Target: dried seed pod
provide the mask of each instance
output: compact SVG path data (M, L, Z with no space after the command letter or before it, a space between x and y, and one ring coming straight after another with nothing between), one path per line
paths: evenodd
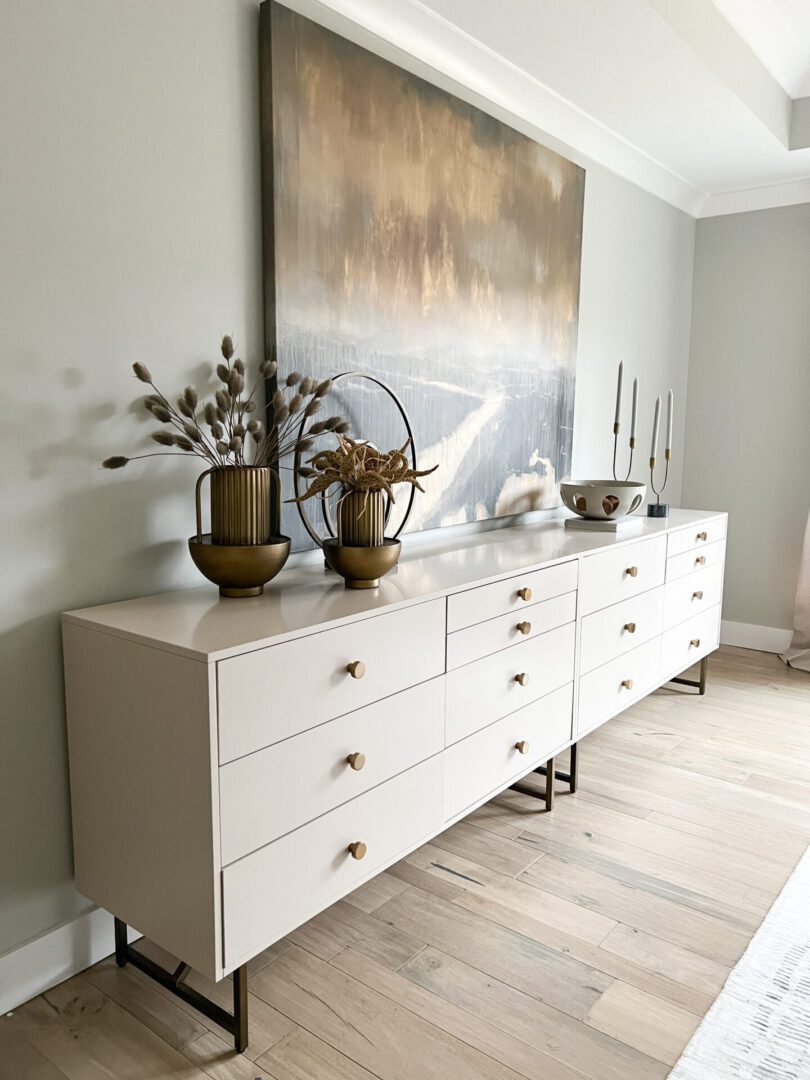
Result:
M254 441L257 445L262 441L263 437L262 431L254 430L250 432L250 434Z
M224 430L223 426L216 418L214 422L211 426L211 430L213 435L215 439L221 439L224 435Z
M341 421L334 429L335 433L344 434L351 430L351 425L349 421Z
M285 383L287 387L292 387L297 385L301 381L302 377L300 373L296 372L292 372L286 377Z
M216 369L217 375L221 381L227 384L230 374L230 370L227 365L220 362L217 365Z
M221 352L224 358L229 361L234 353L234 347L232 339L230 335L224 335L221 344Z
M274 394L272 400L273 406L277 409L283 407L285 404L285 400L283 392L281 389L277 389Z
M206 402L203 413L204 417L206 423L213 428L214 425L217 421L216 408L212 402Z
M223 412L227 414L231 405L231 398L229 393L225 390L219 389L221 390L216 391L215 400L217 405Z
M313 393L317 386L317 382L312 376L306 376L301 382L298 389L301 394L307 396Z
M233 434L240 437L244 437L246 430L245 426L241 423L236 423L233 427Z
M201 442L201 437L199 431L193 424L187 422L183 424L183 429L187 437L193 442Z
M175 445L176 439L175 435L170 432L158 431L151 434L151 438L157 443L164 446L171 446Z
M184 390L183 396L185 401L192 410L196 409L198 402L198 396L193 387L187 386Z
M187 452L193 452L195 448L193 442L181 435L176 435L175 445L180 449Z
M228 446L231 451L236 452L240 451L242 448L243 442L242 438L238 436L235 436L230 439Z
M308 403L304 411L304 416L310 417L319 411L322 406L322 400L317 397L312 397Z
M113 456L107 458L102 462L102 466L107 469L118 469L123 467L128 463L130 459L124 456Z
M267 378L273 377L277 371L277 363L274 361L268 358L260 364L259 369L261 375Z
M222 455L226 455L229 451L229 447L227 442L219 440L216 444L216 451Z
M232 369L228 382L228 388L231 395L236 400L245 388L245 379L234 369Z
M324 396L329 390L332 384L332 379L327 379L318 384L315 390L315 395L320 398Z
M252 433L257 431L261 428L260 422L252 418L247 425L247 430Z
M277 426L285 422L288 418L290 414L289 408L285 403L279 408L275 409L273 417L273 426Z
M190 418L194 416L194 411L187 402L184 397L179 397L177 400L177 409L184 417Z
M171 415L168 409L161 404L152 406L151 410L152 414L159 422L166 423L171 422Z
M326 430L324 421L320 421L311 425L309 429L309 433L313 435L318 435L322 433Z
M292 397L289 403L289 414L294 415L299 411L303 403L303 396L299 393Z
M238 373L243 376L245 375L245 366L244 361L240 358L236 358L238 359L234 360L233 366Z
M254 412L256 410L257 406L255 401L251 399L245 403L244 408L245 412L250 413Z
M148 368L142 362L135 362L132 366L136 378L145 383L152 384L152 377Z
M217 418L220 423L226 423L228 416L227 411L218 406L217 406L216 410L216 414Z

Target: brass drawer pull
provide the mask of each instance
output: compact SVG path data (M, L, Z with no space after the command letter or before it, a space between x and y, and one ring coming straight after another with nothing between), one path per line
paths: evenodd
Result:
M523 673L516 674L514 678L517 683L524 688L528 684L529 678L528 673L522 672Z
M531 622L524 621L517 624L516 628L522 635L526 635L530 634L532 627Z
M626 689L631 690L634 684L632 679L626 679L622 681L621 686Z
M347 665L346 671L355 679L362 679L366 672L366 667L365 663L359 660L355 660Z
M706 560L705 556L700 556L696 557L695 562L696 565L705 565Z
M529 749L529 743L524 740L520 740L515 745L515 749L522 755L528 754Z
M636 622L629 622L624 625L623 629L628 632L632 634L636 632Z
M700 640L699 638L697 639L693 639L689 642L691 647L696 647L696 648L700 646Z
M627 570L624 572L629 576L633 578L638 576L638 566L632 566L625 569Z
M702 600L704 595L703 591L702 590L698 590L694 592L693 593L693 599L695 599Z
M697 534L696 539L699 541L706 541L708 537L707 531L702 531Z
M360 752L353 752L347 756L346 761L354 771L358 771L362 770L366 762L366 758L364 754Z
M354 860L362 860L367 852L367 845L361 841L356 841L349 844L348 851Z
M517 596L524 601L527 602L531 600L533 595L531 587L523 587L517 591Z

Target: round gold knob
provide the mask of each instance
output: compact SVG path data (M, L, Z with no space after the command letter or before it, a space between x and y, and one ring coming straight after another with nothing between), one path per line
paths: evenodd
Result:
M626 689L631 690L634 684L632 679L626 679L622 681L621 686Z
M638 574L638 566L633 566L626 568L626 574L631 577L635 578Z
M700 645L700 639L692 639L690 642L690 646L695 647L699 647Z
M695 560L695 564L698 565L705 565L706 560L704 556L698 556Z
M348 845L348 851L355 860L359 860L363 859L367 852L367 845L361 841L355 841Z
M524 687L528 684L529 678L528 673L523 672L515 675L515 680L519 685Z
M355 679L362 679L366 672L366 667L365 663L359 660L355 660L347 665L346 671Z
M702 600L704 595L704 594L702 590L698 590L693 593L693 599L695 599Z
M527 587L523 587L517 591L517 596L521 599L526 602L531 601L533 593L531 588Z
M529 749L529 743L524 740L520 740L515 745L515 749L522 755L528 754Z
M346 761L354 771L358 771L362 770L366 762L366 758L364 754L360 752L353 752L347 756Z
M636 632L636 622L630 622L625 624L623 629L628 632L632 634Z
M707 541L707 531L702 531L697 534L696 540L701 541Z
M516 629L523 635L527 635L531 632L532 626L531 622L523 621L517 624Z

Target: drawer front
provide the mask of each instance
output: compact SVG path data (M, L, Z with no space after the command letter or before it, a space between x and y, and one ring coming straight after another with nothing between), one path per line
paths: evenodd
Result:
M659 684L661 637L658 637L583 676L579 681L578 734L583 734L607 720L647 694Z
M668 582L680 578L704 568L723 563L725 556L725 541L720 541L709 545L698 551L691 550L667 559L666 577Z
M720 619L720 607L717 606L667 631L663 636L662 651L662 676L666 677L678 674L717 648L719 643Z
M444 677L439 677L227 764L219 769L222 865L227 865L444 749Z
M444 818L444 757L441 753L227 867L223 872L224 963L227 968L236 966L347 893L374 874L441 829ZM364 858L356 859L349 853L349 845L357 842L367 845Z
M357 622L220 662L218 668L219 734L220 765L442 674L445 661L445 607L442 599ZM347 667L359 660L366 670L354 669L361 677L353 677Z
M572 713L573 683L569 684L515 712L447 749L444 756L446 768L446 815L449 820L490 793L504 788L512 781L548 759L549 754L570 741L572 736ZM523 754L517 747L520 742L525 744Z
M447 635L447 669L451 670L513 645L526 641L550 630L576 620L576 592L571 592L528 606L516 613L511 613L471 626Z
M688 619L721 603L722 593L723 567L722 562L701 568L696 572L668 582L665 587L664 614L664 629L669 629Z
M450 745L510 713L562 686L573 679L575 624L569 624L447 674L446 744ZM526 676L522 684L517 676Z
M580 649L580 671L584 674L660 635L663 627L664 586L654 589L587 616L582 623Z
M549 599L577 589L577 565L575 561L543 569L524 573L517 576L449 596L447 602L448 632L453 632L507 613L519 613L533 603ZM520 594L527 589L525 597Z
M700 523L670 534L668 538L667 556L671 557L704 547L712 543L725 539L726 535L727 519L721 516L706 523Z
M665 575L666 547L666 535L605 551L583 559L580 574L579 605L581 614L586 615L663 584Z

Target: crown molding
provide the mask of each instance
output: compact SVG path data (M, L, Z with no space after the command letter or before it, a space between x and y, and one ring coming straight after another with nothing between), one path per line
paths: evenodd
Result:
M587 168L588 162L597 163L692 216L698 216L706 194L565 99L544 84L416 0L279 0L280 3L487 111Z
M715 194L708 197L698 216L702 218L741 213L801 204L810 202L810 176L798 180L752 188Z

